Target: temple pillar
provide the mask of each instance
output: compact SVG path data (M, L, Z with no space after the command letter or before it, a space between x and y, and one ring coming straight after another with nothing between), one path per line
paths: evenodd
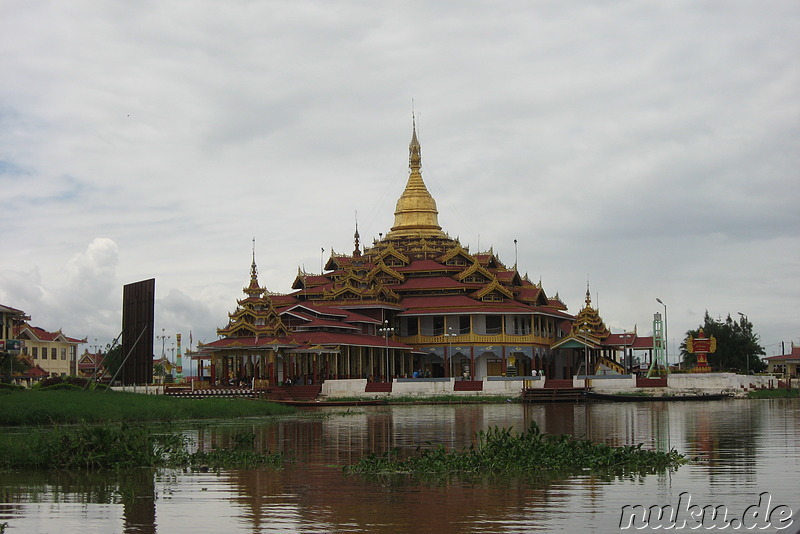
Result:
M474 346L470 345L470 380L475 380L475 363Z

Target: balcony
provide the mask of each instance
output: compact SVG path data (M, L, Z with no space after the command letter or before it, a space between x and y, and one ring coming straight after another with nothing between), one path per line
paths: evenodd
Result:
M554 338L548 338L531 334L521 335L516 335L499 332L495 334L478 334L474 333L458 334L451 336L442 334L433 335L432 331L430 335L421 334L410 336L397 336L396 341L406 344L413 345L448 345L471 344L496 344L500 343L515 344L527 344L548 345L552 344L555 340Z

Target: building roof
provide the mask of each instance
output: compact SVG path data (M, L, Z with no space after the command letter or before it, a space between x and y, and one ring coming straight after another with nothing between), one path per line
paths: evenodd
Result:
M800 346L795 346L792 344L790 353L788 354L762 358L762 359L770 362L775 363L786 360L800 360Z
M457 267L447 266L432 260L427 259L423 260L415 260L405 266L398 266L393 268L397 271L403 273L424 272L441 272L446 271L459 270Z
M25 312L22 311L12 307L1 304L0 305L0 313L6 313L14 315L26 316Z
M86 343L87 339L77 339L66 336L59 330L55 332L50 332L41 328L25 324L20 326L17 333L17 337L23 339L24 335L30 336L31 340L46 342L53 342L58 341L73 344L79 344Z
M450 277L442 276L436 276L434 277L415 277L406 279L403 283L392 287L399 291L415 290L422 289L455 289L468 288L469 286L463 283L457 281Z

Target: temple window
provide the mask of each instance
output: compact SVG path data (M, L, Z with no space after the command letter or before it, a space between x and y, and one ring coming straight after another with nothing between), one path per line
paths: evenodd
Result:
M401 325L401 331L405 333L402 335L413 336L418 335L419 332L418 319L417 317L411 317L409 318L403 318Z
M440 316L434 316L433 319L433 335L437 336L438 335L442 335L444 332L444 317Z
M499 334L502 333L502 316L496 315L487 315L485 319L486 327L486 334L489 335Z

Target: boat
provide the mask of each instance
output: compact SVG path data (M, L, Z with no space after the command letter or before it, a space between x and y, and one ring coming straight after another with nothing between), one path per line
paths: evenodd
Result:
M334 407L357 406L362 406L385 405L387 401L380 399L352 400L344 400L340 401L332 400L328 401L312 400L279 400L267 399L268 401L289 406L302 407Z
M667 395L657 395L619 394L606 394L589 391L584 391L584 397L588 400L627 402L658 401L706 401L719 400L732 397L731 395L722 393L716 394Z

